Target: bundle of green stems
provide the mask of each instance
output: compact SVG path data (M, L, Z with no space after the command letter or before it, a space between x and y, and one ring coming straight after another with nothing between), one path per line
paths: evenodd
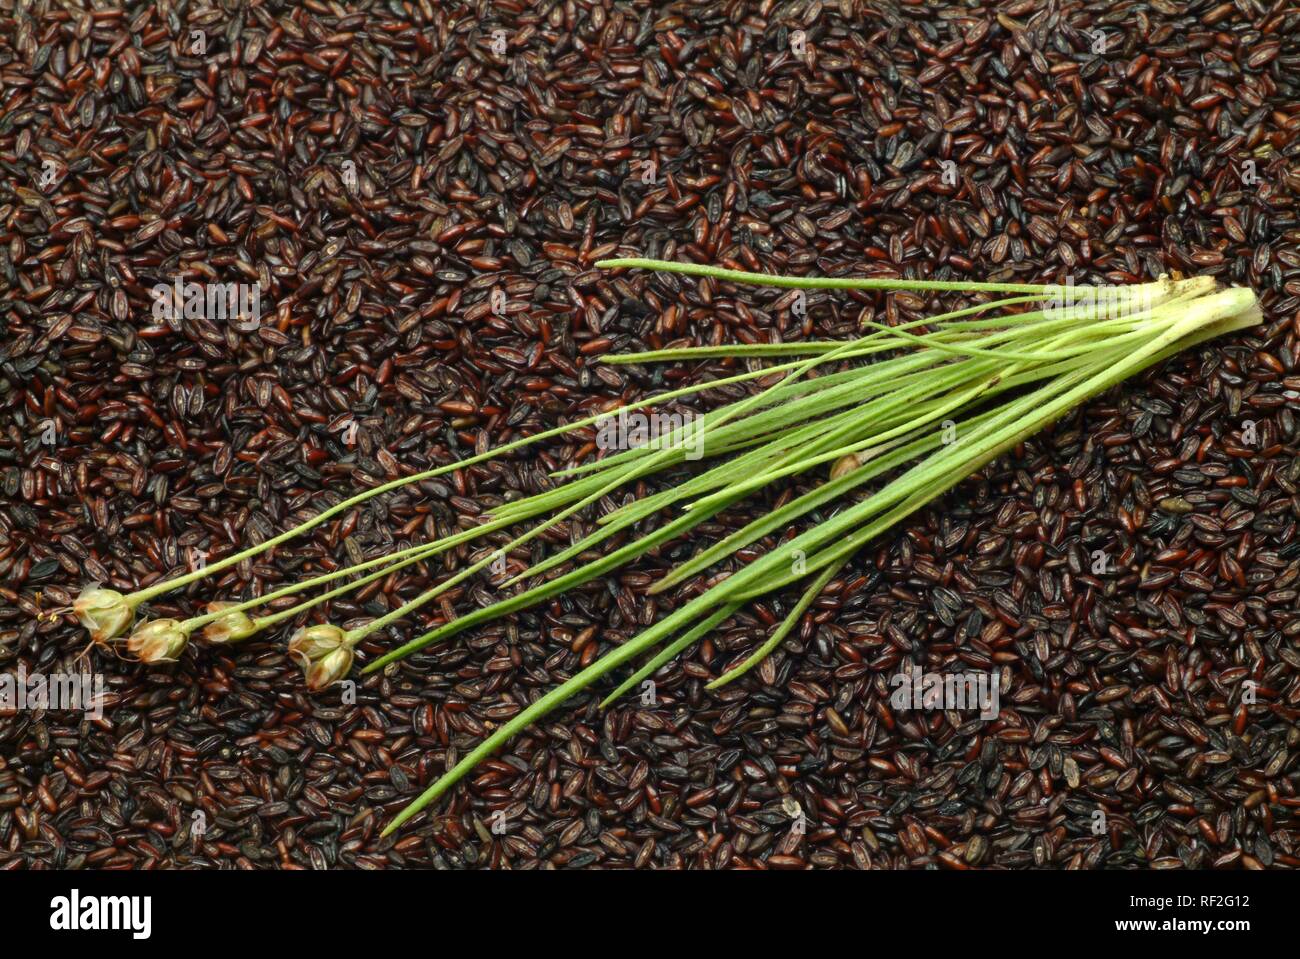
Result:
M499 601L441 623L365 665L363 675L485 623L535 605L614 570L691 531L775 483L804 478L802 490L669 570L649 589L652 594L684 586L671 612L521 709L390 821L386 835L411 819L511 738L612 671L635 662L638 666L602 699L606 706L753 601L800 583L799 595L765 643L709 683L711 690L736 680L772 654L857 550L1076 406L1179 351L1261 321L1254 295L1247 289L1218 290L1208 277L1117 287L1091 287L882 279L782 277L680 263L633 259L602 261L598 267L684 272L717 281L807 289L945 291L999 298L891 327L873 324L856 340L669 349L606 357L609 363L646 363L728 358L775 361L771 365L659 394L628 409L662 406L696 393L762 379L775 382L640 445L559 471L553 488L499 505L478 526L306 579L244 601L218 601L188 620L155 619L136 626L124 643L143 662L175 661L196 631L209 643L231 644L302 617L327 601L494 533L511 537L398 607L349 630L327 623L300 626L289 639L289 651L303 666L309 688L320 689L351 674L357 645L518 551L564 521L607 507L587 535L504 581ZM92 584L72 607L97 644L120 644L139 607L158 596L218 573L353 509L371 497L601 424L608 410L435 469L413 473L350 497L281 534L198 569L126 594ZM705 469L655 492L610 508L610 495L695 459L703 452ZM761 557L739 566L735 554L764 540L768 547ZM706 576L711 585L692 594L688 584ZM281 599L291 605L258 613Z

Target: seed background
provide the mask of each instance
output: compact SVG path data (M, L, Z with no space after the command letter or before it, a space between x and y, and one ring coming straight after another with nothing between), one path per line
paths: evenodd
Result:
M193 645L175 668L147 670L93 652L111 690L105 722L73 724L68 714L0 714L0 867L526 867L1294 867L1297 863L1297 482L1297 91L1300 15L1265 3L1010 4L956 8L795 1L791 3L449 3L260 5L74 15L46 4L0 9L0 484L0 665L49 672L69 666L85 639L68 621L37 621L91 579L123 588L182 567L191 548L220 555L348 492L676 383L720 375L724 365L601 368L600 355L668 344L846 337L864 316L896 321L937 307L939 298L810 295L802 318L790 293L638 274L603 276L590 263L615 251L785 271L1129 281L1169 271L1207 273L1258 292L1268 325L1179 357L1036 438L861 554L764 668L714 696L702 684L763 637L786 607L759 603L657 676L657 707L629 700L601 715L587 695L517 740L416 826L380 843L383 823L491 727L656 616L642 590L686 548L680 545L539 609L431 650L359 685L357 706L341 706L337 689L307 698L278 633L229 654ZM580 439L388 496L239 570L152 605L153 616L185 612L461 525L591 447ZM890 712L885 681L907 657L930 669L1001 669L1003 718ZM263 324L253 335L200 319L156 327L148 289L183 268L214 282L262 282ZM417 594L428 580L399 574L329 613L338 624L372 617ZM486 579L447 597L462 612L497 595ZM447 611L433 607L394 634L405 639ZM790 797L809 818L805 835L791 834ZM1107 552L1115 572L1092 574L1094 549ZM1243 680L1260 683L1258 704L1241 704ZM506 316L490 312L492 288L507 291ZM58 424L53 450L39 441L44 419ZM941 159L957 162L958 185L943 184ZM357 190L343 186L342 161L356 163ZM206 31L206 53L190 54L191 30ZM1097 805L1107 808L1107 834L1090 830ZM201 842L190 834L195 808L207 817ZM507 836L490 833L494 811L506 812Z

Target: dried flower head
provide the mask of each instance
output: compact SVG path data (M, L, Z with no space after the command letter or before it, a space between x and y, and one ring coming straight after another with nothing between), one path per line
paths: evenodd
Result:
M320 624L301 628L295 632L289 643L289 652L306 670L313 664L341 648L346 648L345 632L338 627L327 624Z
M257 632L258 628L252 619L242 610L232 609L238 604L217 601L208 604L207 612L211 614L222 613L219 617L205 626L202 635L206 642L217 644L225 644L238 642L248 638Z
M318 691L346 677L351 669L353 661L353 650L347 646L341 646L313 662L306 670L306 682L309 690Z
M134 615L134 608L125 596L116 590L101 588L95 583L84 589L73 603L73 610L79 621L89 632L93 642L104 643L116 638L130 626Z

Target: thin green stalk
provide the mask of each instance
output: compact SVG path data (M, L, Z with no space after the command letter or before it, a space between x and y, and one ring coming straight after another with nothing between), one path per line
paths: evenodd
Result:
M887 421L855 443L833 446L849 436L849 428L861 429L861 424L850 423L846 428L827 438L825 443L812 444L798 452L798 459L792 454L783 462L733 487L728 487L728 492L748 492L766 485L778 478L800 474L822 462L833 462L848 454L884 443L901 436L905 436L974 400L993 386L997 378L992 376L963 391L934 403L923 404L921 410L901 423L892 426ZM705 497L688 505L689 510L709 503L712 497Z
M599 704L601 709L606 708L625 693L652 675L661 667L676 655L696 642L730 616L740 607L741 603L731 603L723 606L657 654L640 669L622 683Z
M766 659L778 646L798 623L803 615L847 561L847 557L837 563L829 566L813 581L770 638L740 664L706 685L705 689L712 690L728 684L739 678Z
M593 265L600 269L640 269L700 276L743 284L802 289L932 291L1021 293L1045 295L1051 292L1052 287L1038 284L992 283L960 281L940 281L906 280L891 278L851 278L801 277L754 273L694 263L638 258L615 258L598 261Z
M501 726L401 811L382 831L381 837L388 836L440 796L504 743L604 675L635 658L680 626L691 620L704 604L698 603L688 605L599 659L564 683L547 692Z
M299 614L327 601L355 590L376 580L385 578L402 569L431 558L436 553L444 550L429 550L422 553L417 553L352 582L346 583L321 595L312 597L290 608L256 618L253 622L258 631L293 618ZM230 613L228 609L220 612Z
M335 504L296 526L269 539L204 567L135 591L127 597L132 606L137 606L158 596L221 571L259 554L319 525L368 499L407 485L424 481L494 459L509 452L595 424L609 414L599 413L513 441L481 453L449 464L396 479L364 491ZM718 388L770 375L770 371L758 370L684 387L625 405L630 410L653 406L710 389Z
M478 609L439 626L385 654L362 670L363 675L373 672L430 644L450 637L481 623L530 607L597 577L643 554L649 549L673 538L681 531L700 522L701 518L689 514L674 520L638 541L624 546L584 566L484 608ZM708 511L701 511L702 518L708 519Z
M678 455L685 455L685 447L671 446L648 455L624 475L614 479L513 540L498 552L505 553L532 540L565 519L616 489L625 482L651 473L662 467ZM348 645L354 646L367 636L407 615L446 590L451 585L482 569L493 560L489 557L458 574L449 581L434 587L398 608L364 625L347 632L346 639ZM797 379L818 365L836 358L838 354L859 346L878 334L869 335L846 343L842 349L803 361L785 377L786 381ZM762 404L764 395L760 393L724 409L714 422L719 426Z
M655 583L647 590L650 595L658 594L690 578L775 530L788 526L799 517L837 499L849 491L911 460L922 453L940 445L941 437L936 433L929 436L923 436L878 457L840 477L820 485L778 508L758 517L713 545L701 550Z

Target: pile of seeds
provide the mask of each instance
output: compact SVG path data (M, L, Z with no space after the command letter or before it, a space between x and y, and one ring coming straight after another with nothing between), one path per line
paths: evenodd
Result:
M44 710L0 711L0 866L447 866L1297 866L1300 435L1295 416L1300 299L1297 145L1300 16L1247 1L1114 8L1013 3L943 15L880 3L650 3L374 4L340 19L321 4L76 13L42 4L0 14L0 590L0 668L47 674L76 668L84 639L69 618L48 616L90 581L128 590L266 538L348 493L670 387L734 374L734 361L636 367L599 364L601 355L678 345L851 338L865 318L896 324L952 305L946 297L808 294L593 269L612 254L709 261L769 272L1128 283L1176 270L1254 288L1267 325L1182 356L1026 444L850 562L778 651L745 679L711 693L703 685L764 640L799 594L748 610L655 676L654 700L598 709L599 691L552 715L396 837L377 839L393 814L503 720L662 614L646 586L694 550L678 542L617 576L420 654L360 683L352 704L336 689L308 698L279 638L222 651L188 650L176 667L154 672L92 652L109 690L103 720ZM591 457L593 436L393 493L219 578L223 595L246 596L475 523L498 502L549 487L548 473ZM913 663L929 671L998 670L1001 715L893 709L888 678ZM153 287L178 277L201 283L258 283L260 324L156 314ZM465 550L376 582L328 612L342 626L383 614L473 558ZM484 576L360 652L365 658L498 596ZM155 616L194 616L200 597L176 593L152 605ZM700 529L718 539L749 519L726 511ZM594 517L550 536L562 548Z

